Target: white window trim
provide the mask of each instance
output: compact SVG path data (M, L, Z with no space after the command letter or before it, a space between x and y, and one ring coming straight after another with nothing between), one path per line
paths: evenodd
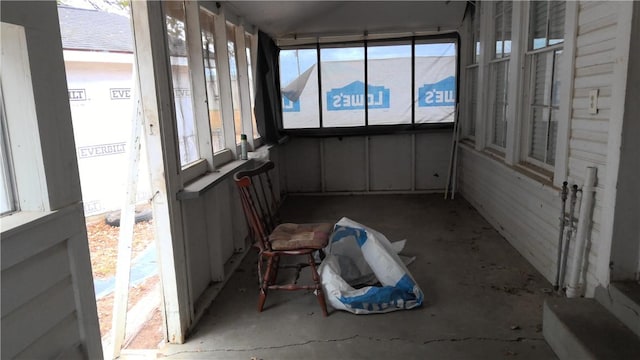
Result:
M44 170L44 165L32 81L26 36L24 27L1 22L2 54L0 72L1 84L4 96L7 131L10 139L9 150L12 154L17 201L17 208L21 211L29 211L42 212L50 210L48 191Z
M214 164L214 156L212 148L211 126L210 125L207 98L205 72L203 58L202 41L200 19L200 7L198 2L187 1L185 4L185 21L188 52L188 58L191 77L192 95L194 117L200 160L182 167L183 181L187 182L204 173L215 169Z
M529 82L524 79L524 64L528 53L529 17L529 3L515 1L512 7L512 24L522 24L522 26L512 26L512 43L508 77L507 101L509 105L508 114L507 144L505 148L500 148L491 144L492 128L492 105L495 89L490 89L490 63L501 59L494 59L494 6L480 6L480 54L478 58L478 79L475 138L475 150L480 151L487 150L494 154L504 154L504 162L510 165L521 167L524 158L522 154L528 147L523 139L522 130L528 126L525 118L526 110L525 88ZM574 83L576 42L578 10L578 3L568 1L565 10L565 28L564 43L560 45L563 50L559 73L561 85L558 95L559 107L557 115L558 123L555 165L552 170L554 186L560 187L568 175L570 125L571 115L571 100ZM525 169L538 177L550 178L548 174L543 174L534 168L540 166L532 162L534 166Z
M560 69L560 80L561 84L559 92L559 100L560 107L558 111L558 130L556 141L556 154L553 183L558 187L562 186L562 182L566 180L568 173L569 151L569 142L572 101L571 103L574 87L575 61L576 47L578 8L578 2L567 1L565 7L565 24L564 37L563 56L559 65Z
M188 49L188 59L191 76L192 98L200 159L185 165L181 167L181 177L183 185L237 158L239 151L238 144L235 143L235 129L229 60L228 56L226 27L228 22L233 26L236 36L236 48L245 49L245 32L251 36L252 62L253 71L255 75L255 67L257 42L252 39L256 36L248 32L245 25L237 25L238 20L233 13L229 13L224 7L213 9L206 3L185 1L185 29ZM204 76L204 65L202 61L203 54L200 21L199 15L201 10L207 10L214 18L214 22L216 61L220 91L220 101L224 143L224 149L214 152L212 148L211 128L208 110L206 92L206 80ZM236 60L238 67L238 80L242 119L242 132L252 139L253 148L260 146L263 140L259 137L254 139L251 113L252 109L249 84L248 69L248 63L245 50L236 53Z
M477 88L479 84L477 80L480 71L479 58L475 56L476 49L475 40L480 41L480 38L475 39L474 21L481 22L480 3L477 1L474 16L469 19L465 24L464 35L470 43L461 53L461 63L466 64L462 75L461 73L461 81L460 86L465 94L463 108L464 129L463 137L475 142L475 133L477 118L478 120L477 105L478 100L477 93ZM473 90L471 86L472 82L469 74L473 68L476 72L476 102L475 107L472 101L472 94ZM474 129L474 133L471 133L471 128L472 124Z
M535 74L533 69L535 65L533 61L534 56L546 53L553 53L558 50L563 50L563 45L562 43L526 52L525 54L526 58L525 67L528 75L527 79L523 82L523 99L527 101L522 105L522 133L520 157L524 163L528 163L553 173L555 166L546 163L530 156L529 152L531 144L531 130L533 113L532 108L534 107L533 100L533 95L535 83ZM555 107L551 105L547 106L534 106L541 108L549 108L558 113L560 107L560 103L559 106ZM556 75L560 75L560 64L556 64L554 71ZM553 86L551 83L549 86Z
M561 85L558 91L558 98L559 106L557 110L558 125L555 148L555 165L551 166L528 156L529 142L530 110L531 79L522 82L522 105L519 113L522 118L520 142L521 146L520 151L515 152L521 164L529 171L540 177L547 178L557 187L561 187L568 174L569 150L569 132L571 117L571 101L573 90L573 82L575 70L575 58L577 29L578 3L567 1L565 5L565 13L564 42L533 50L528 50L529 44L529 18L530 4L526 3L523 27L526 31L526 36L523 41L524 51L520 52L524 54L527 66L531 66L529 59L530 55L562 49L563 53L561 60L556 66L558 69L557 74ZM534 165L527 168L526 164Z
M519 115L523 104L522 88L521 84L523 79L524 51L528 47L526 46L528 30L528 18L524 2L515 1L512 5L512 22L511 59L508 67L507 102L508 105L506 113L507 128L505 146L505 162L510 165L518 164L521 144L520 139L521 128L522 122ZM523 24L520 26L513 26L513 24Z
M238 84L240 96L240 102L242 121L242 133L247 135L247 139L253 139L252 109L250 91L248 64L246 53L245 32L243 25L235 26L236 48L236 58L238 69ZM249 141L250 147L252 142Z
M496 75L495 70L498 66L497 64L504 62L510 62L510 57L504 57L491 60L488 64L488 81L487 85L489 88L487 92L489 97L487 105L487 113L488 115L486 123L488 128L487 129L486 147L494 150L504 156L506 151L506 138L505 141L505 148L491 142L494 134L496 115L494 111L496 103L496 87L492 86L494 83L494 78ZM507 107L504 111L504 119L508 126L509 120L508 122L509 96L510 75L508 70L509 66L508 64L507 69L505 89L505 97L504 101Z

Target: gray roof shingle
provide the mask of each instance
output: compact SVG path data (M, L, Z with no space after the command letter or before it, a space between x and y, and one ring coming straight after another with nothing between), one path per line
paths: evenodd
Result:
M105 51L120 52L133 52L133 42L130 21L127 17L111 13L95 10L75 8L64 6L59 6L58 11L61 30L63 49L74 50Z

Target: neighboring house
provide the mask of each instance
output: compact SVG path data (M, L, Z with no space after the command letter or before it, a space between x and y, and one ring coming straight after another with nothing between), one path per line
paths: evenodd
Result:
M134 58L130 19L123 16L101 11L60 6L58 8L68 88L82 189L85 215L93 215L120 208L124 199L124 192L127 179L129 142L132 126L134 89L132 75ZM138 200L149 199L148 179L145 175L146 171L146 156L141 154L141 169L139 179Z

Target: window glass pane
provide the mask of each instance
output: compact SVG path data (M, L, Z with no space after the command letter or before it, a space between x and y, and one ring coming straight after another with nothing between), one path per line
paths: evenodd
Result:
M188 63L185 21L185 11L182 2L167 1L163 3L166 16L167 38L171 67L172 82L174 93L174 101L177 124L177 130L179 139L180 159L183 166L199 159L199 156L191 91L191 87L190 71Z
M552 108L551 113L551 121L549 125L549 130L547 149L546 163L549 165L554 165L555 163L556 141L557 137L558 125L558 121L557 114L558 116L558 111Z
M564 32L565 10L566 5L565 1L551 1L549 4L550 8L549 19L549 45L560 43L564 41Z
M535 49L541 48L546 46L547 26L548 3L545 1L534 1L530 3L530 17L532 44L532 48Z
M208 110L211 131L213 152L224 150L223 126L221 111L219 79L217 69L215 47L215 40L214 15L209 13L206 10L200 9L200 21L203 50L203 58L205 74Z
M540 105L549 105L551 98L551 83L553 67L554 53L552 52L546 52L533 55L534 62L533 67L534 65L533 104Z
M368 67L367 97L368 111L368 125L410 124L412 115L411 72L411 59L412 55L411 44L390 45L378 44L369 44L367 51Z
M242 132L242 116L240 103L241 103L238 78L238 71L236 53L237 49L236 45L235 28L231 23L227 23L226 29L227 35L228 61L229 60L230 73L232 96L232 100L234 123L236 139L236 144L239 144Z
M556 76L558 64L562 51L560 50L537 53L531 56L533 74L532 95L532 106L530 111L529 148L528 157L549 165L553 165L555 160L555 145L557 134L557 127L558 91L560 84Z
M504 32L503 39L504 43L503 48L504 48L503 52L503 56L509 56L511 52L512 27L512 5L511 1L507 1L504 5L504 14L503 18L504 22L504 27L503 25Z
M283 129L310 128L319 128L319 108L318 85L317 58L317 51L315 47L311 49L280 50L280 79L282 98L283 124Z
M473 45L473 59L472 63L478 63L480 54L480 8L479 8L481 4L478 2L476 2L476 6L474 7L475 11L472 19Z
M1 131L0 138L0 150L1 164L0 173L2 184L2 188L0 191L0 215L12 212L15 208L13 181L11 169L10 153L8 143L8 134L6 126L4 107L4 100L0 92L0 100L3 104L0 104L0 127Z
M494 22L495 30L494 29L495 35L495 58L501 58L503 54L503 21L501 13L495 16ZM502 3L496 3L497 5Z
M505 147L506 141L507 120L505 115L507 104L506 98L507 80L507 73L509 61L501 61L491 64L492 72L492 84L491 88L495 89L492 112L494 124L492 131L491 143L500 147Z
M246 55L248 68L249 88L250 94L251 114L254 139L261 137L257 129L256 123L256 119L254 110L255 104L254 80L252 64L251 37L250 35L246 34L245 37Z
M500 58L508 56L511 51L511 35L512 13L512 3L509 1L501 1L495 3L494 25L495 43L495 58Z
M321 48L321 67L323 123L323 127L334 127L365 126L365 93L364 88L365 84L364 73L364 47L360 46L328 48Z
M415 48L415 92L416 98L414 102L415 110L415 123L438 123L454 121L456 98L456 43L416 43Z
M557 77L559 65L561 64L562 54L562 50L556 50L553 56L554 60L553 64L554 70L552 76L552 81L553 83L551 91L551 105L556 108L559 107L559 89L561 85L560 78L558 75Z
M545 107L533 107L531 117L531 134L529 156L542 162L545 162L545 157L547 145L548 127L548 122L549 110Z
M477 106L477 94L478 66L467 69L467 74L469 81L468 95L467 122L467 135L475 136L475 121L476 117L475 114Z

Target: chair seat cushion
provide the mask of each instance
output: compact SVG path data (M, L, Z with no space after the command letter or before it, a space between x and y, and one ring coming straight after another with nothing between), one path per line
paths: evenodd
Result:
M284 223L276 227L269 237L270 244L273 250L285 250L308 249L323 249L327 244L333 225L329 223L301 224Z

